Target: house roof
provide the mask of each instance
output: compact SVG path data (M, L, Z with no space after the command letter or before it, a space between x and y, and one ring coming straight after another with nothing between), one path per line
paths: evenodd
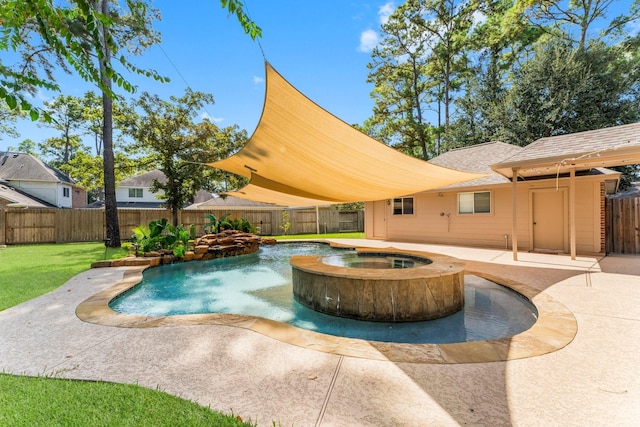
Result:
M5 183L0 183L0 199L5 200L9 203L5 204L9 207L43 208L52 208L56 206L28 194Z
M640 123L624 125L570 134L541 138L527 146L521 151L508 158L494 162L492 169L507 177L512 177L514 167L518 169L518 175L525 177L567 173L571 167L577 170L586 170L598 167L607 167L640 163Z
M52 167L30 154L17 152L0 152L0 179L7 181L29 181L52 182L60 182L75 185L75 181L57 169Z
M496 141L454 149L446 152L430 160L429 162L440 166L488 175L474 180L441 187L441 189L474 186L482 186L508 183L509 179L495 172L491 169L491 165L498 161L508 158L522 151L524 148L514 145Z
M155 179L162 184L166 183L166 176L162 171L158 170L153 170L148 172L125 179L119 182L117 186L124 187L141 187L146 188L151 187Z
M187 207L186 209L206 209L210 208L215 209L221 208L238 209L274 209L277 205L242 199L231 196L227 196L225 197L215 197L200 203L195 203Z

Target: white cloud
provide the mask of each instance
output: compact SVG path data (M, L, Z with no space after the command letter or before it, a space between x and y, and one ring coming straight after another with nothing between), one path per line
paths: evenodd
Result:
M211 117L208 113L204 112L201 115L201 119L203 120L207 120L213 123L219 123L224 121L224 118L220 118Z
M367 30L362 32L360 36L360 44L357 51L364 52L371 52L376 45L377 45L379 40L379 36L377 32L373 30Z
M390 15L394 12L395 8L395 6L393 2L388 2L381 6L378 11L378 14L380 21L381 24L386 24L388 20Z
M261 77L255 76L254 75L253 80L254 85L259 85L264 83L265 81L265 79Z
M360 44L358 48L358 51L367 53L372 51L375 46L379 43L379 34L375 30L369 29L370 30L363 31L360 36ZM394 12L395 6L393 1L389 1L383 5L378 9L378 18L381 25L386 24L388 20L390 15Z

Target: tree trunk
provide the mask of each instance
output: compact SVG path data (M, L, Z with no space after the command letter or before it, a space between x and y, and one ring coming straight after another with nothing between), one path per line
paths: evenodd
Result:
M108 94L103 91L103 152L104 190L106 231L106 240L105 245L109 247L121 247L118 215L115 188L115 171L113 145L112 101ZM100 62L100 71L103 84L111 88L111 81L105 74L105 64L110 63L110 52L106 44L106 37L108 29L103 26L103 48L104 57ZM101 8L104 15L109 15L109 0L101 0Z

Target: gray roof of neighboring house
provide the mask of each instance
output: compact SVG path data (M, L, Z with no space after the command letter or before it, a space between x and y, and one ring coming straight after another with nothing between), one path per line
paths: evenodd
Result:
M20 207L43 208L54 208L55 206L49 203L28 194L7 184L0 182L0 199L3 199L9 202L9 205L14 204L19 205Z
M166 176L162 171L158 170L153 170L148 172L129 178L123 180L118 183L118 186L125 187L142 187L146 188L151 187L155 179L162 184L166 183Z
M75 185L75 181L60 171L48 165L41 160L27 153L11 152L0 152L0 179L7 181L30 181L53 182L60 182Z
M494 161L494 165L502 162L515 162L548 158L572 157L587 153L594 153L636 146L640 146L640 123L629 124L563 135L541 138L528 145L524 149L510 157Z
M247 209L256 208L268 208L272 209L278 206L277 205L252 201L238 198L231 196L223 197L214 197L201 203L195 203L187 207L187 209L192 209L199 208L203 209L210 208L249 208Z
M468 172L481 173L486 173L488 176L469 181L451 185L441 188L449 188L501 184L509 182L509 179L493 171L490 166L518 153L522 151L523 147L496 141L454 149L446 152L430 160L429 163L449 168L456 169Z

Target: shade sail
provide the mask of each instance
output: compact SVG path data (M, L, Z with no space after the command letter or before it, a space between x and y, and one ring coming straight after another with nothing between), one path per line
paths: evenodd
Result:
M289 201L288 206L309 206L309 201L319 202L323 204L381 200L407 195L477 178L485 175L464 172L439 166L405 155L359 131L326 111L306 97L284 79L270 64L266 63L266 91L262 116L254 133L244 147L237 153L226 159L208 165L252 179L250 184L237 192L227 193L236 197L275 204L276 192Z

